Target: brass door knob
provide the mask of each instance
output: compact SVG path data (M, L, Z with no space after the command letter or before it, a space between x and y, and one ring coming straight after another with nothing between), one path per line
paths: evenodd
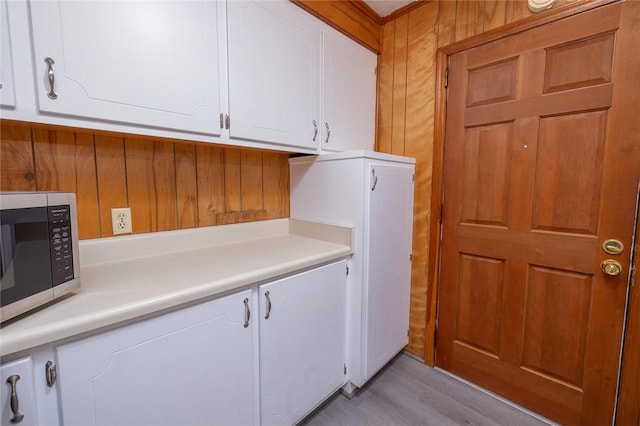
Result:
M601 270L606 274L612 276L616 276L620 274L622 270L622 266L619 262L612 259L607 259L602 262L600 266Z

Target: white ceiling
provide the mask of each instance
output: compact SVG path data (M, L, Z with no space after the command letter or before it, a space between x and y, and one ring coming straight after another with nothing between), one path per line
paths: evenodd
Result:
M389 15L396 10L416 0L364 0L366 4L372 8L380 17L384 17Z

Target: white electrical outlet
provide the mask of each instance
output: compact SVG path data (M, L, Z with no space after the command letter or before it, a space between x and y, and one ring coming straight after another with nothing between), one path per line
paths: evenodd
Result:
M113 235L132 233L131 212L130 208L111 208Z

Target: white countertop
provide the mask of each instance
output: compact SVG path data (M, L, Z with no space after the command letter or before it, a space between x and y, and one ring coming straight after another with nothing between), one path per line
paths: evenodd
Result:
M341 160L354 159L384 160L382 161L410 164L415 164L416 162L415 158L396 155L366 150L356 150L352 151L348 151L331 153L327 153L320 155L311 155L295 157L291 157L289 160L290 164L300 163L317 162Z
M81 288L75 293L33 313L9 322L0 329L0 355L4 356L152 314L157 312L247 287L288 274L345 257L353 253L352 229L283 219L276 220L100 239L80 242L80 270Z

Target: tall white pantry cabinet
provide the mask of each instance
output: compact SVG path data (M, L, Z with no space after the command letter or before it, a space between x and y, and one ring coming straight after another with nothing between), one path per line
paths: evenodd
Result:
M355 228L355 247L347 290L347 345L346 362L348 382L343 389L348 393L361 386L408 344L411 257L415 159L367 151L353 151L319 156L298 157L290 159L291 198L290 213L292 219L328 223Z

